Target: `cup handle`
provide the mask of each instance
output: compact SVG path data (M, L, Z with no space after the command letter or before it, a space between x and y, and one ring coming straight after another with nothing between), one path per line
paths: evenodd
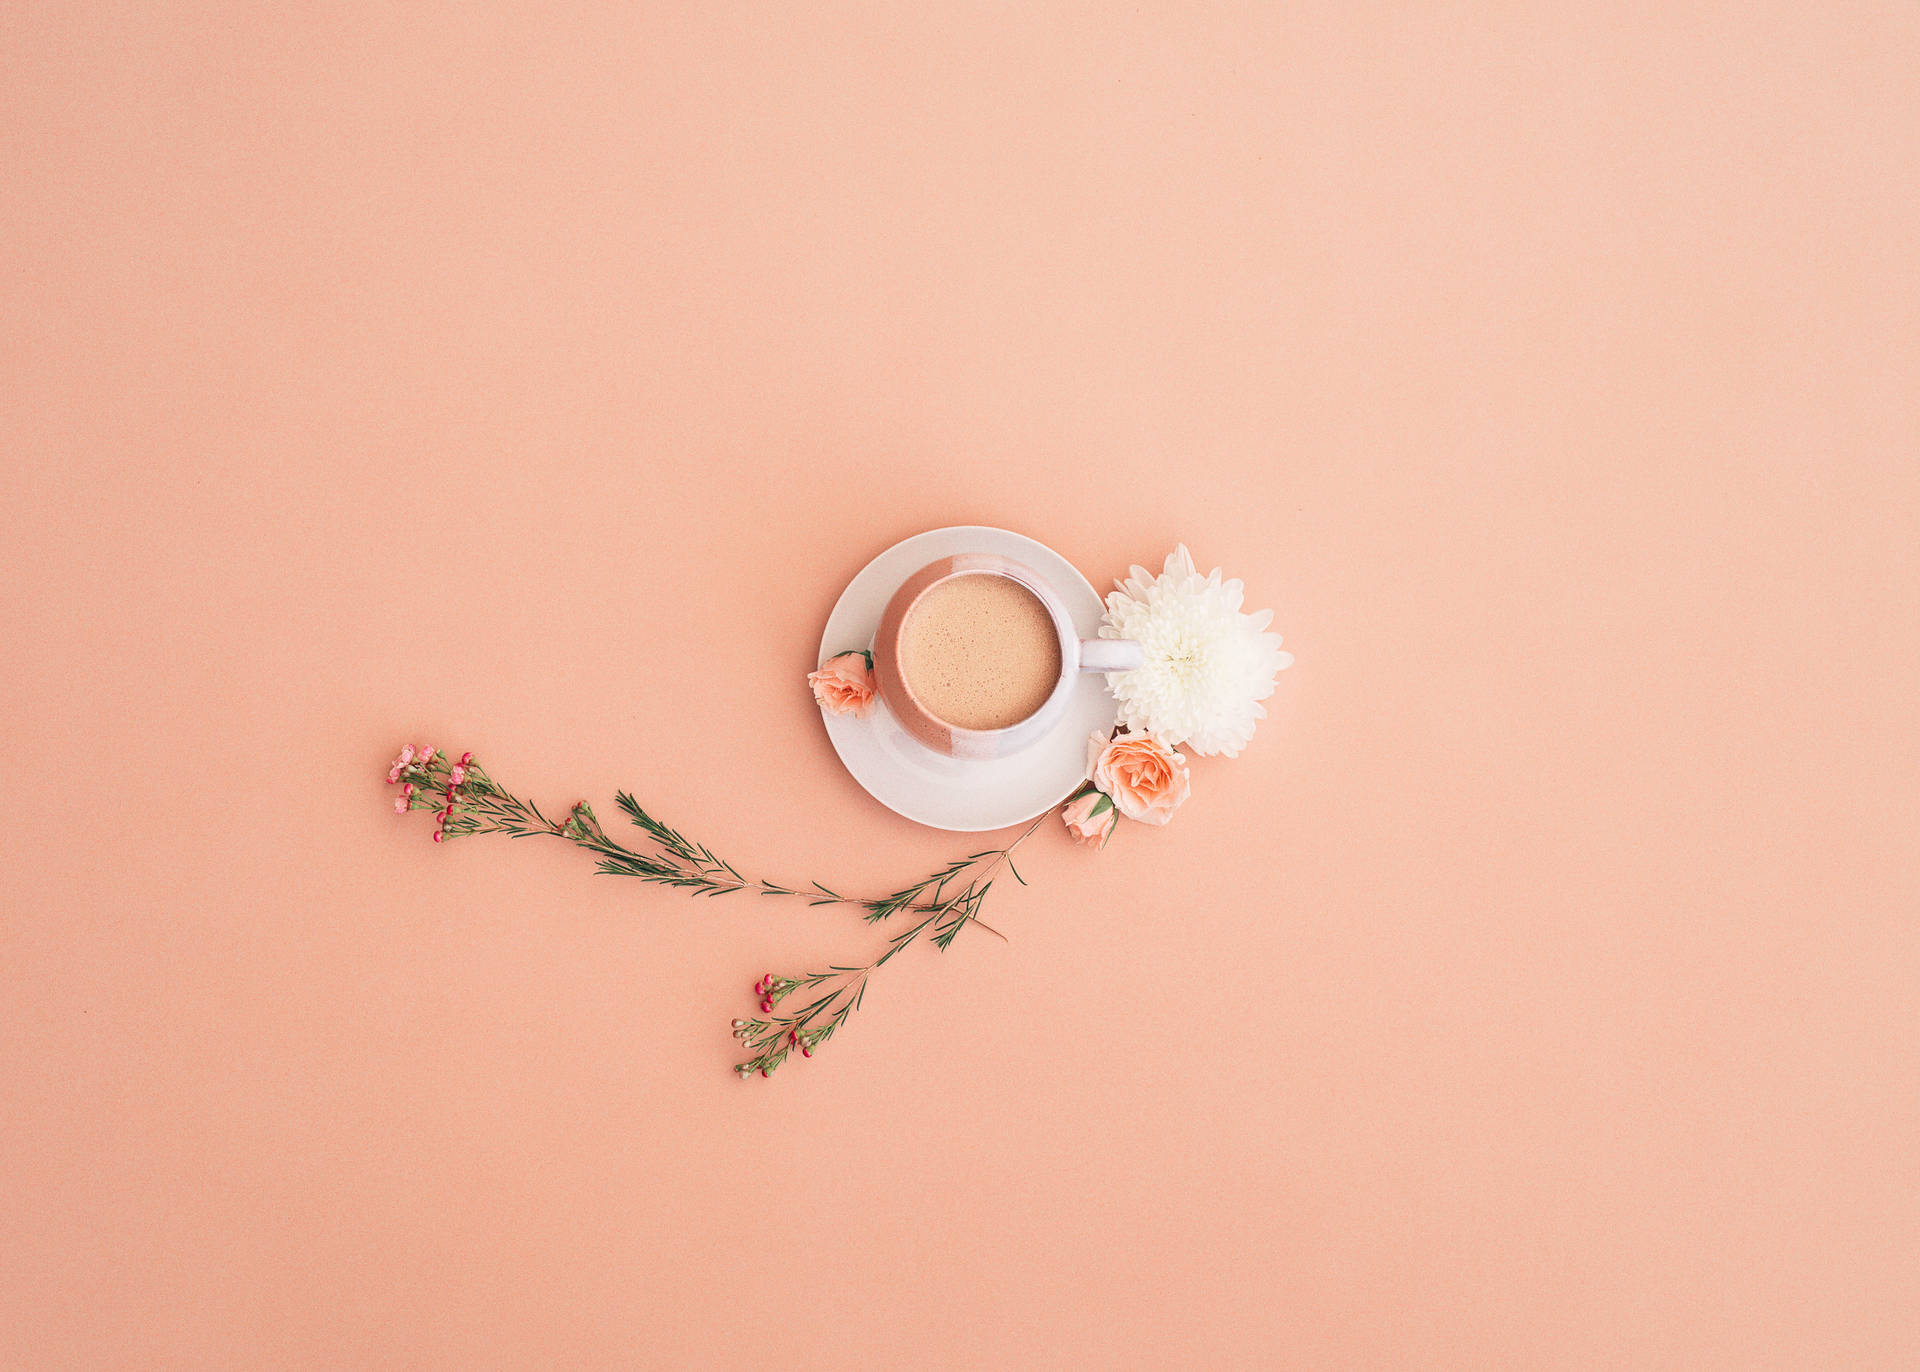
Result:
M1143 646L1134 640L1102 639L1080 640L1079 667L1081 671L1110 673L1130 671L1143 665L1145 658Z

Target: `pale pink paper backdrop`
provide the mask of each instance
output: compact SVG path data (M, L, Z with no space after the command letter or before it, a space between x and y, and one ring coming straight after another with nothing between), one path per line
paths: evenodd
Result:
M0 24L0 554L0 780L0 1366L28 1368L1909 1367L1920 1361L1919 737L1920 47L1911 6L645 5L14 5ZM881 937L841 912L713 903L603 877L561 844L481 839L442 850L388 812L379 772L402 739L478 750L501 778L556 806L624 786L754 873L881 890L965 848L881 810L839 770L801 685L826 611L853 570L899 536L957 521L1003 524L1051 542L1100 584L1180 540L1244 578L1300 658L1243 758L1202 762L1177 822L1088 856L1046 831L989 918L1011 935L897 958L831 1050L764 1083L733 1080L726 1028L758 973L868 955Z

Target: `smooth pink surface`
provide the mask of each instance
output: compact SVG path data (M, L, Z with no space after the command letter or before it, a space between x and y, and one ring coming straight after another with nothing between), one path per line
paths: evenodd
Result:
M1920 364L1920 43L1910 4L1680 4L1621 7L662 5L13 5L0 25L0 553L0 767L12 811L0 831L0 1364L9 1367L1342 1367L1895 1368L1920 1364L1920 933ZM803 683L826 609L865 558L918 528L1003 523L1056 545L1101 584L1180 540L1244 578L1300 658L1242 758L1196 762L1193 797L1164 831L1127 827L1098 855L1047 829L988 917L1008 934L897 958L844 1036L767 1083L732 1079L726 1026L761 973L868 955L881 937L842 912L713 902L601 877L558 842L429 844L425 817L393 817L380 772L403 739L477 751L497 776L558 807L624 786L752 872L876 891L965 849L871 803L837 767Z

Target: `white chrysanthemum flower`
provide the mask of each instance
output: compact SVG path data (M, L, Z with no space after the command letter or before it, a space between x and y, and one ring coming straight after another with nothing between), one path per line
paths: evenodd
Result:
M1145 648L1145 663L1135 670L1106 674L1107 683L1119 701L1119 720L1132 732L1148 732L1169 745L1186 744L1195 754L1237 756L1266 712L1259 702L1273 694L1276 673L1291 665L1293 656L1280 650L1281 636L1265 631L1273 612L1241 613L1244 587L1240 579L1223 580L1220 568L1202 577L1183 543L1167 557L1163 572L1157 579L1137 564L1107 599L1101 637L1136 640Z

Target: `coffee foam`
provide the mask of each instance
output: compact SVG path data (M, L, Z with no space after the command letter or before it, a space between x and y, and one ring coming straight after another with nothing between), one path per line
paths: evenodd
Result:
M1054 690L1061 672L1061 648L1054 621L1042 602L1020 582L992 573L970 573L939 581L921 596L907 616L900 635L900 670L914 696L929 713L957 727L979 730L1007 728L1038 711Z

